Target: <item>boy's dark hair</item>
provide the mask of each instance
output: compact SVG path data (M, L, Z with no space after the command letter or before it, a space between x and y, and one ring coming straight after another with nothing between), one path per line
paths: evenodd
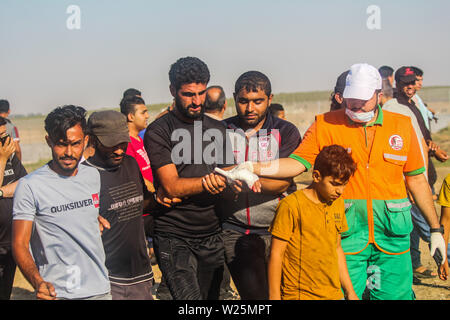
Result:
M411 68L414 72L416 76L423 76L424 72L420 68L413 66L411 66Z
M86 134L87 129L86 116L86 110L82 107L71 105L65 105L67 106L58 107L48 114L45 120L45 129L49 137L52 141L56 143L60 141L65 141L67 138L67 130L79 124L81 127L84 134Z
M141 98L137 96L125 96L120 103L120 110L123 115L128 116L128 114L132 113L134 114L136 105L141 105L141 104L145 105L145 101Z
M392 67L388 66L383 66L378 69L378 70L380 74L383 79L389 77L393 75L394 71L394 69Z
M205 105L205 110L207 111L211 111L222 110L224 107L226 100L225 92L221 86L215 85L216 86L211 86L207 88L207 90L212 89L217 89L221 91L217 100L211 100L210 94L206 94Z
M268 77L262 73L257 71L248 71L240 76L237 80L235 84L235 94L238 94L241 90L245 88L247 92L257 92L259 89L265 92L268 97L271 95L271 83Z
M341 146L337 145L330 145L322 149L316 158L314 165L314 170L319 171L322 177L330 176L343 182L347 182L350 178L355 172L357 166L351 155L348 153L346 149Z
M123 94L123 98L127 97L128 96L142 96L141 91L138 90L133 88L132 88L125 90Z
M0 126L6 125L7 123L6 119L4 117L0 117Z
M7 113L10 109L10 105L8 101L3 99L1 100L0 101L0 113Z
M169 77L170 83L176 90L180 89L182 85L186 84L195 83L207 84L210 79L210 74L209 70L207 66L204 62L199 59L195 57L185 57L179 59L173 64L171 66L169 73Z

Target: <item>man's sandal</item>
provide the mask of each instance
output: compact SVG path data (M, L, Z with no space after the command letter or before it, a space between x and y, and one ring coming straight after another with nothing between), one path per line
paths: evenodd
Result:
M415 276L418 278L424 278L422 279L429 278L433 278L437 277L437 272L436 274L432 274L434 273L433 271L426 268L423 272L414 271L413 274Z

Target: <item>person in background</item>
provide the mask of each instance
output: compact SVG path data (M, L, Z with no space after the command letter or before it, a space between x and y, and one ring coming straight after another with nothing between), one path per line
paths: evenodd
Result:
M126 154L127 147L130 142L126 116L116 111L109 110L92 113L88 121L88 130L95 152L94 156L87 159L82 165L94 168L99 172L101 185L99 203L100 215L110 223L110 229L104 231L102 235L103 244L106 255L106 265L108 269L111 286L112 300L153 300L152 294L153 274L147 250L144 227L143 214L144 210L149 210L157 204L147 188L137 162L133 157Z
M0 117L3 117L7 123L6 124L6 131L10 137L11 137L15 145L15 154L21 162L22 158L22 154L20 146L20 140L18 128L13 124L9 118L11 111L9 102L6 100L0 100Z
M225 92L221 86L211 86L207 88L205 103L205 114L217 120L222 121L227 106L227 102Z
M397 90L397 101L403 105L407 106L414 115L414 118L417 122L421 132L427 145L427 171L428 183L431 189L432 194L434 194L434 185L437 178L436 170L432 161L432 156L441 161L447 161L448 155L435 143L432 140L431 132L427 126L429 119L423 116L419 106L415 102L413 98L416 94L417 88L421 88L421 82L422 78L418 78L416 72L422 75L421 69L405 66L398 69L395 74ZM427 278L433 278L437 276L437 273L430 270L421 264L420 239L424 240L425 242L430 243L431 239L430 227L417 206L413 202L411 211L414 228L411 234L411 254L413 269L413 275L415 283L420 283L420 279ZM420 82L419 86L416 82Z
M126 153L136 159L138 163L146 185L150 192L154 192L153 179L150 162L146 151L144 147L143 141L139 135L140 132L146 128L149 117L148 110L143 99L137 96L128 96L123 98L120 104L120 112L125 115L127 119L128 128L130 137L130 141L127 148Z
M382 80L388 79L387 80L390 84L392 88L394 84L394 70L392 67L388 66L384 65L386 66L381 66L378 70L381 76Z
M0 205L0 300L9 300L11 295L16 268L16 264L12 255L11 240L11 236L13 209L13 198L19 179L28 174L17 156L13 156L15 149L15 145L8 133L6 129L7 122L4 118L0 117Z
M444 229L444 240L448 247L450 228L450 174L448 174L444 180L442 184L438 199L438 201L441 207L441 213L440 222ZM438 270L439 276L441 280L447 280L449 273L448 258L447 254L447 259L444 263L440 264L439 261L436 261L438 265Z
M217 85L208 87L206 92L205 107L205 115L222 122L227 105L227 102L225 93L222 87ZM231 276L228 268L225 262L223 277L221 285L220 290L219 300L236 300L238 295L231 286Z
M123 98L136 96L142 98L142 94L141 91L134 88L129 88L123 92Z
M146 186L151 193L155 192L153 184L153 177L149 158L144 146L142 138L140 136L140 132L145 132L149 116L147 108L143 99L137 96L125 96L120 103L120 112L126 116L130 137L130 141L126 150L126 153L136 159L138 164ZM156 265L156 258L154 254L152 239L153 220L151 214L147 212L144 212L144 221L146 233L152 265Z
M281 104L276 103L272 103L269 107L269 112L275 117L277 117L281 119L286 120L286 117L285 110Z
M345 88L346 80L349 70L347 70L339 75L339 77L337 78L334 90L331 95L331 100L330 111L338 110L342 108L343 96L343 92Z
M434 186L436 182L437 178L437 173L433 161L431 161L431 157L433 157L437 160L441 162L447 161L449 157L447 153L442 149L432 140L431 135L431 120L438 120L435 116L435 112L428 107L423 101L417 93L419 91L422 89L423 81L423 72L420 68L416 67L411 67L416 77L415 88L415 94L411 99L414 103L415 107L419 110L423 120L424 129L430 133L430 137L427 141L429 148L429 160L428 173L429 183L435 200L436 198ZM417 117L419 117L419 113L416 113Z

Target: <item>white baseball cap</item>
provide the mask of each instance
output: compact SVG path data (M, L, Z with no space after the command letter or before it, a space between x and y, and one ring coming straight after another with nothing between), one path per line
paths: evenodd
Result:
M380 74L378 70L374 67L366 63L361 63L352 65L346 79L346 85L343 94L343 98L350 98L362 100L367 100L371 99L375 91L376 90L380 90L382 87L382 79Z

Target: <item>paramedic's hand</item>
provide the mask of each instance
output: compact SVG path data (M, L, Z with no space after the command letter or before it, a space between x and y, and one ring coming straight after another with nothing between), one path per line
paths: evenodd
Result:
M430 253L433 258L436 253L437 253L436 250L440 250L439 251L441 257L440 261L436 261L439 267L444 264L447 258L446 253L447 253L446 246L443 236L440 232L433 232L431 233L430 242Z
M99 215L98 218L99 225L100 231L101 236L102 234L104 229L107 228L105 229L110 229L110 223L106 219Z
M231 184L238 180L245 182L249 188L253 190L255 192L260 192L260 190L258 190L258 184L255 183L259 180L259 177L247 169L243 169L238 166L229 171L225 171L219 168L215 168L215 171L220 174L226 177L229 184Z

